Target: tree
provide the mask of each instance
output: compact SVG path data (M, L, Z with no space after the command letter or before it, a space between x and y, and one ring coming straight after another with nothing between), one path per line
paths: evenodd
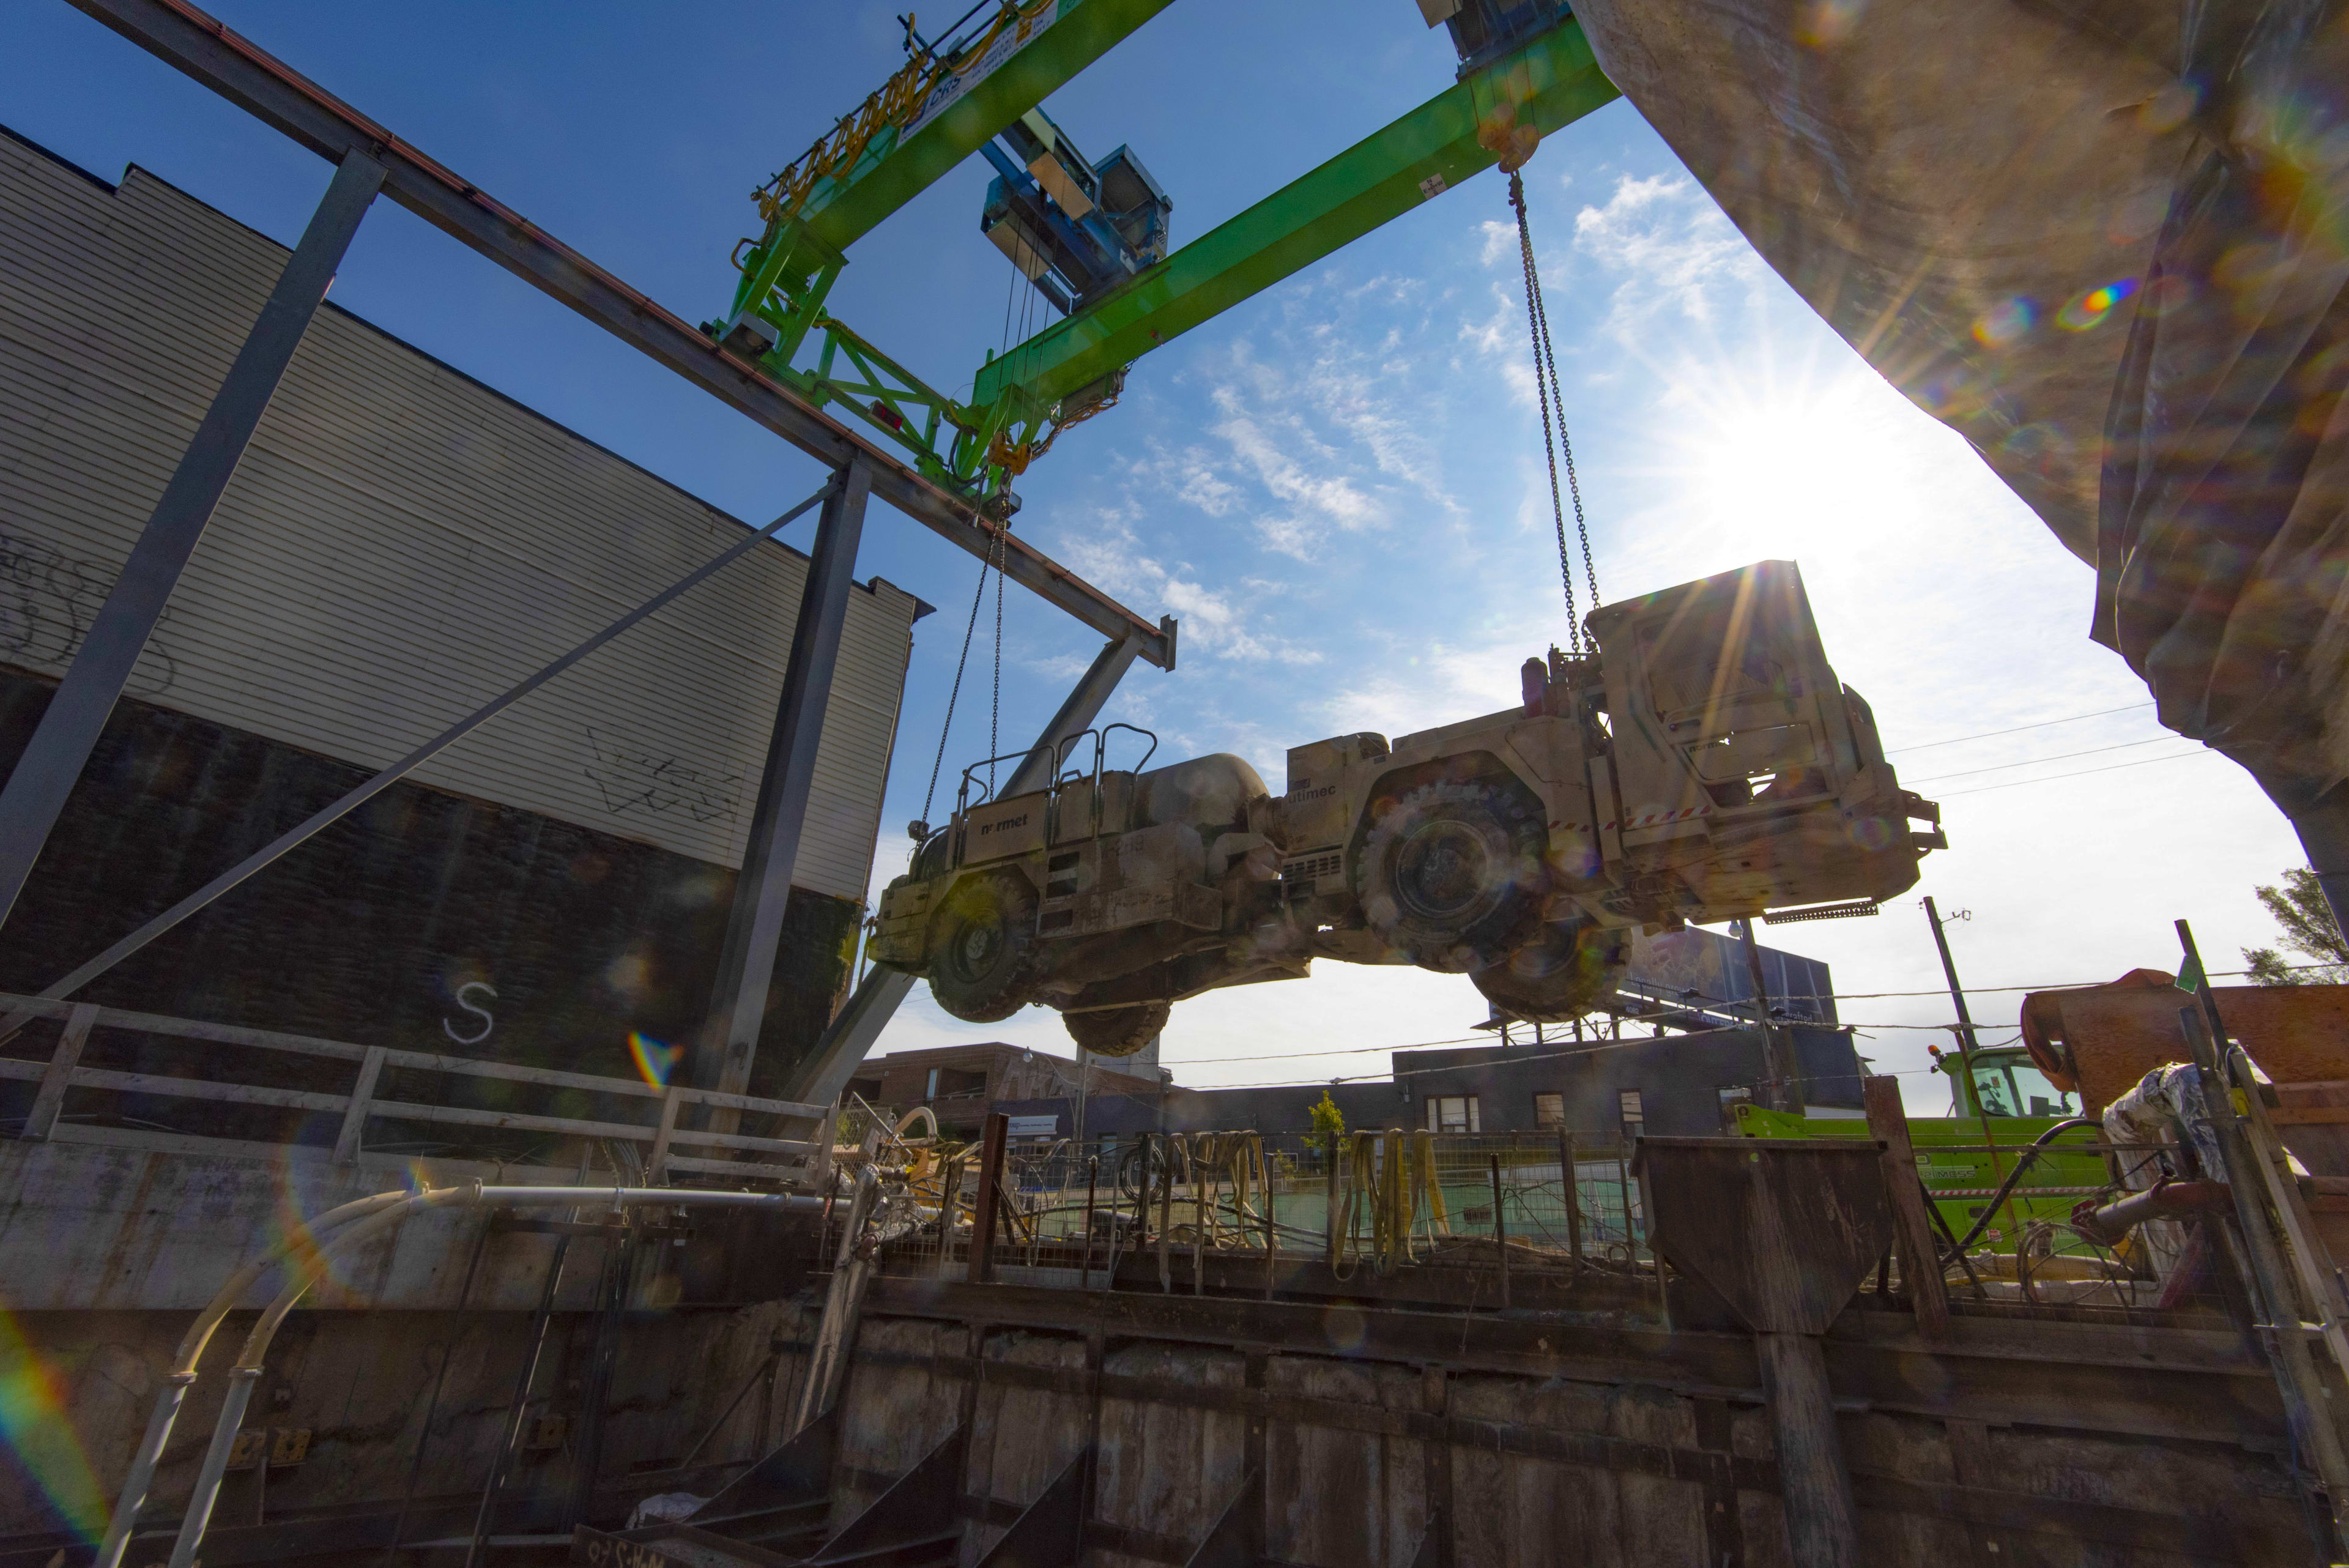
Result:
M2285 871L2282 887L2260 886L2254 893L2282 929L2282 946L2323 965L2349 966L2349 941L2345 941L2313 869L2304 867ZM2293 971L2275 947L2241 950L2252 980L2264 986L2308 983L2334 978L2319 971Z
M1323 1151L1334 1157L1346 1128L1341 1111L1335 1104L1329 1092L1325 1089L1319 1101L1309 1107L1311 1132L1309 1141Z

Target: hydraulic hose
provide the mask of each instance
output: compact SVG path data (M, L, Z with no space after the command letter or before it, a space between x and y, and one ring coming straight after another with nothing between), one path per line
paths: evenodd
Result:
M2099 1123L2088 1117L2075 1117L2063 1120L2044 1131L2023 1150L2013 1168L1965 1236L1958 1241L1951 1251L1940 1258L1940 1265L1945 1269L1965 1252L1988 1227L1994 1214L2035 1159L2057 1135L2076 1127L2102 1128Z
M409 1198L409 1192L394 1191L357 1199L323 1213L236 1270L190 1326L175 1352L94 1563L94 1568L119 1568L139 1512L144 1505L159 1457L168 1441L187 1389L195 1380L197 1365L217 1326L255 1282L291 1254L306 1246L322 1245L325 1234Z
M761 1208L820 1212L823 1200L813 1196L652 1188L559 1186L486 1187L477 1183L416 1193L394 1193L345 1207L361 1209L360 1215L297 1266L249 1334L230 1373L231 1381L170 1559L169 1568L192 1568L252 1391L260 1377L268 1346L280 1324L336 1257L393 1228L418 1210L461 1204L467 1207L585 1206L608 1194L612 1210L636 1205Z

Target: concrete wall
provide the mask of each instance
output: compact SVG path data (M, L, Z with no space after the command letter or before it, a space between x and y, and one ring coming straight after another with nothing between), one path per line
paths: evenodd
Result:
M149 1144L0 1142L0 1316L22 1346L0 1345L0 1362L29 1356L49 1397L16 1414L0 1453L0 1537L71 1528L94 1493L110 1505L172 1352L193 1314L243 1261L285 1238L290 1222L369 1192L472 1179L567 1183L578 1170L367 1159L347 1168L298 1150L278 1160L159 1149ZM336 1264L288 1321L272 1351L246 1426L309 1428L313 1446L304 1464L269 1478L268 1505L276 1512L398 1499L432 1408L417 1495L428 1500L480 1487L497 1443L559 1238L492 1228L486 1215L452 1210L423 1214ZM813 1256L809 1227L740 1215L703 1220L686 1246L641 1248L605 1424L603 1471L624 1481L638 1463L676 1462L781 1340L794 1347L812 1335L812 1309L794 1300ZM549 1345L530 1410L559 1417L575 1432L607 1243L575 1237L564 1260ZM233 1313L212 1343L159 1478L154 1513L175 1519L220 1405L224 1376L254 1314ZM747 1459L772 1445L803 1361L792 1348L706 1448L699 1463ZM517 1495L559 1497L569 1486L576 1444L529 1457L515 1475ZM221 1504L228 1524L251 1521L254 1479L233 1477ZM265 1281L244 1303L257 1310L275 1290Z
M844 1390L831 1518L848 1521L958 1425L967 1427L964 1566L1097 1435L1088 1568L1182 1562L1257 1472L1265 1557L1319 1568L1404 1568L1432 1527L1448 1534L1455 1568L1774 1568L1787 1563L1768 1414L1747 1335L1655 1321L1645 1282L1582 1276L1585 1304L1496 1315L1380 1304L1381 1282L1359 1279L1351 1301L963 1285L922 1271L875 1283ZM1933 1568L1955 1562L2039 1568L2273 1568L2313 1563L2270 1373L2224 1323L2146 1324L1961 1314L1947 1343L1924 1344L1905 1314L1860 1301L1837 1319L1824 1345L1870 1565ZM298 1150L283 1161L129 1147L84 1130L72 1144L0 1143L0 1275L19 1391L0 1459L0 1563L38 1565L111 1497L190 1308L293 1216L395 1181L392 1161L342 1171ZM246 1425L308 1429L309 1457L265 1481L271 1517L388 1518L415 1476L415 1521L436 1534L463 1529L507 1416L555 1239L450 1214L419 1220L343 1267L280 1336ZM781 1436L817 1324L804 1273L813 1238L803 1224L764 1234L708 1232L648 1268L619 1334L592 1518L615 1524L636 1495L676 1488L705 1494ZM506 1525L554 1523L578 1462L601 1244L576 1241L528 1410L568 1424L515 1470ZM153 1520L176 1519L246 1318L238 1315L215 1342L160 1473ZM244 1529L264 1497L251 1472L223 1490L218 1528ZM715 1423L700 1470L667 1472ZM471 1173L450 1165L418 1173L441 1182Z

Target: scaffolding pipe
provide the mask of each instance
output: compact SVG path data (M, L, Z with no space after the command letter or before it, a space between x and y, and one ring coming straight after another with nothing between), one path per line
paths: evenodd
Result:
M174 1354L94 1563L94 1568L119 1568L139 1511L143 1507L160 1456L169 1438L186 1392L195 1380L197 1364L221 1322L259 1279L294 1252L306 1246L320 1245L323 1235L410 1197L403 1191L378 1194L340 1205L304 1225L235 1271L189 1327Z
M303 1261L250 1332L230 1373L231 1381L169 1562L169 1568L191 1568L214 1505L232 1448L272 1339L282 1323L336 1255L395 1227L418 1210L448 1206L485 1207L586 1206L608 1197L612 1210L648 1203L682 1206L722 1206L820 1211L823 1200L811 1196L648 1188L558 1186L485 1187L476 1182L466 1186L380 1195L335 1212L372 1206Z

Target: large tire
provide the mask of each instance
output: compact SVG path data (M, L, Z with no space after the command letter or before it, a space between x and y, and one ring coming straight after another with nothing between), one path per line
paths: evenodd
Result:
M1064 1013L1064 1023L1073 1041L1083 1049L1102 1057L1124 1057L1137 1053L1162 1031L1171 1015L1171 1005L1162 1001L1110 1009Z
M1472 975L1472 982L1499 1011L1526 1022L1568 1022L1590 1012L1606 1000L1620 982L1628 959L1629 931L1604 928L1580 919L1541 926L1537 934L1498 962Z
M1376 822L1364 844L1357 867L1357 892L1371 929L1422 967L1450 972L1475 972L1497 961L1517 942L1536 918L1547 883L1542 859L1547 835L1538 802L1497 782L1427 784L1402 796Z
M1030 886L1014 875L968 878L953 891L932 922L928 972L934 997L947 1012L967 1023L995 1023L1010 1017L1031 1000L1037 977L1037 898Z

